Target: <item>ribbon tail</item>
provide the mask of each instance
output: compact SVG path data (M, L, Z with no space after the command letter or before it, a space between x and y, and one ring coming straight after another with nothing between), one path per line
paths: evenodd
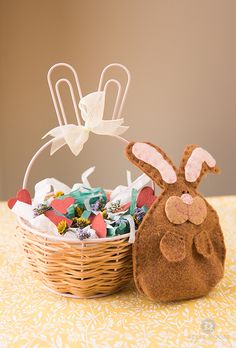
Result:
M51 153L50 151L51 156L53 154L63 146L67 144L74 155L76 156L80 153L83 148L84 143L88 140L89 134L89 130L82 126L81 126L70 124L66 125L65 125L57 127L49 131L43 138L44 138L49 135L53 137L54 137L51 148Z
M85 143L88 139L89 135L89 131L84 128L80 127L81 128L76 128L66 134L65 135L65 140L73 154L77 157L82 150Z
M63 136L63 128L66 127L67 127L67 125L65 126L59 126L52 129L41 138L44 139L48 136L50 135L51 136L55 138L59 138L59 137Z
M50 153L51 156L63 146L67 143L66 142L64 138L60 137L61 138L55 138L52 143Z
M54 139L51 146L50 154L51 156L58 150L63 146L67 143L66 142L63 136L63 132L62 130L64 126L59 126L53 129L52 129L41 138L44 139L48 136L54 137Z
M78 146L74 147L73 144L71 147L69 143L68 145L70 148L70 149L75 156L78 156L81 151L82 151L84 144L85 143L81 144Z
M118 128L117 129L114 135L120 135L127 131L129 128L129 126L121 126Z
M93 132L100 135L119 135L125 132L129 127L125 126L121 126L122 122L123 124L123 119L118 119L116 120L102 120L97 126L92 128L92 132Z

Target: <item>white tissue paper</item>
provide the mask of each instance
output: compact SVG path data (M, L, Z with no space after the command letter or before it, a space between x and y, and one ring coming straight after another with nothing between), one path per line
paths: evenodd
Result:
M34 218L29 221L30 225L40 231L48 234L54 235L58 237L59 235L58 230L55 224L43 214L40 215Z
M120 185L115 188L111 193L110 198L110 202L114 202L118 200L120 201L121 206L131 201L132 190L133 188L137 190L138 191L143 187L149 183L150 183L151 179L145 174L143 174L140 176L128 186L124 186Z
M91 167L82 173L81 180L83 182L75 184L72 188L53 178L47 178L39 182L35 186L35 196L32 205L17 201L12 209L14 213L28 221L31 226L41 232L60 237L57 227L50 219L43 214L36 216L34 210L37 207L42 203L47 204L54 199L53 194L60 191L67 194L79 188L82 190L87 188L91 188L88 178L94 171L96 167ZM120 201L120 205L123 206L131 201L132 189L140 190L151 182L150 178L145 174L140 175L136 180L132 181L130 172L127 171L127 186L123 185L118 186L110 193L110 200L106 205L106 210L114 202ZM130 225L130 242L133 242L135 237L135 225L131 215L123 215L127 212L122 212L114 213L108 212L109 217L114 221L119 220L121 213ZM65 234L61 235L61 237L73 240L77 240L80 239L80 232L75 229L70 228ZM82 232L89 232L89 235L88 239L98 238L96 231L91 228L91 226L87 226ZM105 220L108 228L114 228L110 224L111 220ZM51 193L52 197L49 197ZM85 206L86 202L84 202Z
M20 201L16 201L15 205L13 206L12 211L13 212L18 216L25 219L25 220L29 220L28 221L34 218L34 213L32 205L30 205L26 203Z
M64 238L71 240L77 240L78 242L78 238L75 233L69 230L63 235L63 239Z
M59 191L61 191L65 194L68 194L71 190L71 188L63 183L59 181L54 178L47 178L39 182L35 185L35 195L33 201L33 205L36 206L44 201L46 196L50 193L55 193Z
M81 188L82 187L86 187L91 188L91 186L88 180L88 177L94 172L95 168L95 166L93 167L91 167L84 171L81 176L82 183L78 183L74 184L71 190L72 193L74 191Z

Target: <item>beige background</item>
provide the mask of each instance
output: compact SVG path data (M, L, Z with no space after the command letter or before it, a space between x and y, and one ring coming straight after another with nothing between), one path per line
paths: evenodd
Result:
M46 80L47 69L57 61L64 61L74 65L79 74L84 94L96 89L100 72L106 64L117 61L128 66L132 74L132 83L123 115L131 128L126 135L127 139L148 140L159 145L178 162L184 146L188 143L197 143L207 149L214 155L222 169L222 175L218 177L209 176L200 189L210 195L236 193L235 183L236 171L235 161L236 101L236 1L224 0L181 0L177 1L159 0L132 1L122 0L117 1L107 0L88 1L32 0L2 0L0 13L1 37L1 89L0 93L1 141L1 198L5 199L14 194L21 185L23 174L29 160L42 143L41 137L50 129L56 126L57 122ZM109 188L125 181L125 168L133 168L123 156L123 145L114 139L91 136L82 154L77 159L65 148L60 150L51 160L48 153L43 154L33 168L30 187L37 181L48 176L54 176L70 184L79 181L81 172L91 165L97 164L96 174L90 179L94 185L104 185ZM134 177L139 171L133 169Z

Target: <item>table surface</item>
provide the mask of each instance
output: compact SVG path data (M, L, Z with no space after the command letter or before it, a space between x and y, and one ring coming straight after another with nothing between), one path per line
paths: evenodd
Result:
M236 347L236 211L236 196L211 197L207 200L217 209L220 218L227 248L227 255L224 278L215 289L206 297L200 299L165 305L152 302L143 296L139 295L132 285L128 288L114 295L98 299L78 300L64 298L46 291L29 269L22 250L14 236L16 223L15 218L5 203L0 203L0 347L54 347L59 348L72 347L109 347L122 348L131 347L135 348L162 347Z

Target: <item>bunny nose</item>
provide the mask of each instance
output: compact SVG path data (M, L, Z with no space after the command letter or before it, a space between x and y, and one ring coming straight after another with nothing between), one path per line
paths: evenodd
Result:
M185 204L191 205L193 202L193 197L189 194L182 194L181 199Z

